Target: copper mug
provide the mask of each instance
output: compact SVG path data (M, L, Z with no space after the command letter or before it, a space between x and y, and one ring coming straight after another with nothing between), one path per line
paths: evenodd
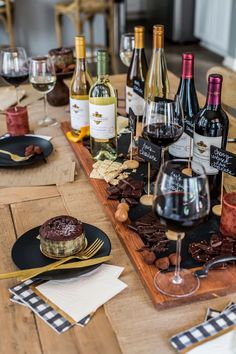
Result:
M26 107L18 106L8 108L5 112L6 114L6 119L7 129L8 133L12 136L18 136L27 134L30 132L29 129L28 114L27 109Z
M226 194L223 199L222 210L221 218L220 223L220 232L221 232L223 236L234 238L236 239L236 192L232 192Z

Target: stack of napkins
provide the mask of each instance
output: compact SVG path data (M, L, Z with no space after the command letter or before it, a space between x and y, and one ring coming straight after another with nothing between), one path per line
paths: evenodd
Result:
M236 354L236 303L231 303L225 307L222 312L209 308L206 315L204 322L183 332L179 333L171 338L170 341L174 348L180 353L203 354L207 354L211 353L218 354Z
M118 279L124 268L112 265L102 264L99 268L85 275L74 278L69 278L65 280L53 280L40 284L35 283L30 280L9 289L12 294L11 301L19 303L27 306L59 333L66 332L72 325L76 324L82 326L86 325L96 310L128 286Z

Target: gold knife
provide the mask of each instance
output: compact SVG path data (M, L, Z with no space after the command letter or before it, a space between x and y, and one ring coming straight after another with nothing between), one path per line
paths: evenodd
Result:
M54 269L50 269L50 271L54 270L63 269L70 269L81 268L103 263L110 260L113 256L103 256L105 257L100 257L82 261L73 262L65 264L63 264ZM18 277L24 278L30 276L36 272L42 270L41 274L42 273L47 271L49 266L53 265L48 265L48 266L35 268L16 271L2 274L0 274L0 279L6 279Z

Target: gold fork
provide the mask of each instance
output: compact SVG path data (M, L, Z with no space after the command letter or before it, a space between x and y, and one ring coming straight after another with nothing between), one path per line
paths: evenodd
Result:
M25 161L29 159L34 155L32 154L28 156L20 156L16 154L14 154L8 151L4 150L0 150L0 153L2 153L10 156L12 160L16 162L20 162Z
M24 278L20 280L25 281L42 273L55 269L60 265L72 259L77 259L84 260L88 259L92 257L100 250L104 243L105 242L97 238L89 247L80 253L80 252L75 255L64 258L47 266L41 267L36 273L35 270L32 270L32 274L29 269L29 275L25 278Z

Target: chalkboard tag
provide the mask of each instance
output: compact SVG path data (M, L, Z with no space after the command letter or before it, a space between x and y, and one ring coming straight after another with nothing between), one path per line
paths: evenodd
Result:
M193 138L194 130L194 124L190 117L186 116L185 117L184 132L189 136L192 138Z
M133 108L129 108L129 127L134 137L135 135L136 137L136 131L137 121L137 117L134 113L132 109Z
M158 146L154 144L149 141L142 138L139 138L138 143L138 150L139 156L143 158L145 161L149 161L151 164L157 168L160 166L161 158L161 148Z
M141 80L137 78L134 78L133 81L133 91L138 95L143 98L144 98L144 81Z
M235 176L236 176L236 154L234 154L225 150L212 145L211 144L210 151L210 165L220 171L222 171L230 175Z

